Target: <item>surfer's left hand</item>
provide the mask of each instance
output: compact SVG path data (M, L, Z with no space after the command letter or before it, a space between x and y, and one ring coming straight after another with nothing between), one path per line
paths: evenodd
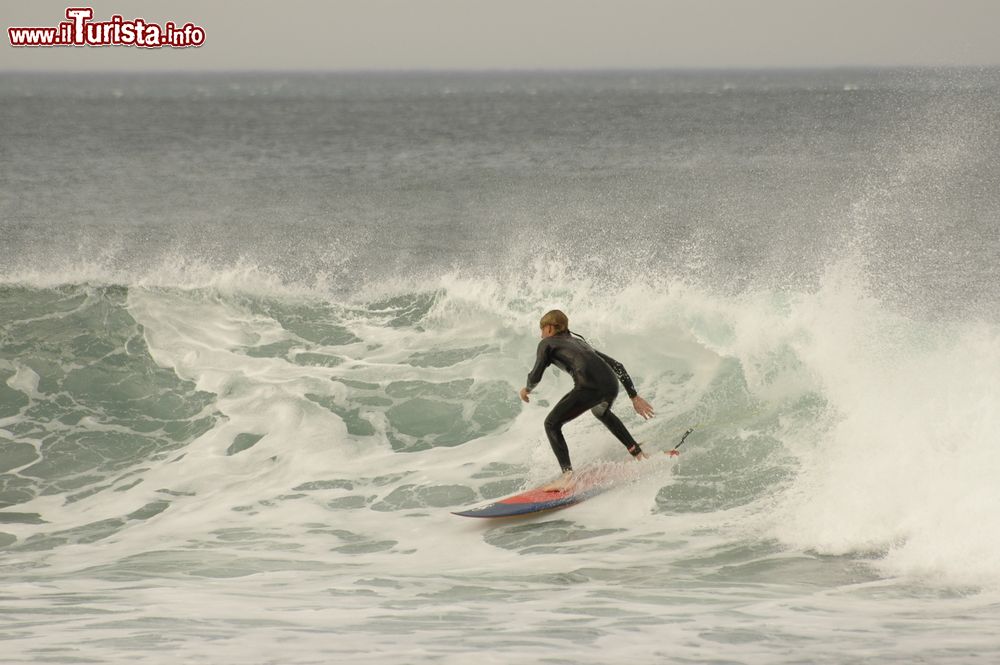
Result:
M641 397L637 395L637 396L631 399L635 410L640 416L647 420L651 418L655 415L653 409L649 403Z
M523 402L528 403L529 401L529 396L528 398L529 393L528 389L526 387L521 389L519 394L520 398Z

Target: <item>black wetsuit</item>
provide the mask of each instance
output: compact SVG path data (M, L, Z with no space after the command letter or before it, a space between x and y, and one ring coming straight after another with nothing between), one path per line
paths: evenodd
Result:
M630 398L634 398L637 393L630 377L621 363L594 349L580 336L564 331L543 339L538 346L535 366L528 375L526 387L530 391L539 383L546 368L552 363L573 377L575 387L557 403L545 420L545 430L552 448L563 471L571 470L570 456L562 430L563 425L579 416L589 409L634 456L642 451L624 425L610 409L618 393L618 383L621 382Z

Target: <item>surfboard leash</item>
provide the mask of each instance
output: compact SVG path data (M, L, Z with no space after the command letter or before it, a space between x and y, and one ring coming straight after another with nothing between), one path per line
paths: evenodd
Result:
M685 431L680 440L674 447L674 448L666 452L667 455L673 457L679 456L679 449L683 444L689 435L694 431L694 427L690 427Z

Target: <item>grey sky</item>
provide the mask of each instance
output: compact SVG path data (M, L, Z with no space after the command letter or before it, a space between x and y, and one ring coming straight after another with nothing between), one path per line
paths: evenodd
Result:
M2 0L4 26L56 26L69 6L93 6L96 20L108 20L113 13L157 23L189 21L205 28L206 44L199 49L141 49L132 47L12 48L4 30L0 70L197 70L528 69L795 67L927 65L1000 65L1000 0L460 0L274 0L170 0L15 1Z

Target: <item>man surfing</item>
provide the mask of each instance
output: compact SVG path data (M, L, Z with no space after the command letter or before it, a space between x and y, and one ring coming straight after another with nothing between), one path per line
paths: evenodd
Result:
M633 457L643 460L646 456L620 419L610 409L618 394L618 382L623 385L637 413L647 420L654 415L651 405L639 396L630 377L622 364L592 347L581 337L568 329L568 317L561 310L551 310L540 319L541 339L537 349L536 362L527 379L526 386L520 390L520 399L529 403L529 394L540 381L546 368L552 363L573 377L575 387L556 404L544 421L547 437L563 472L562 477L545 488L551 490L562 490L572 486L572 468L568 448L562 432L563 425L590 410L626 448Z

